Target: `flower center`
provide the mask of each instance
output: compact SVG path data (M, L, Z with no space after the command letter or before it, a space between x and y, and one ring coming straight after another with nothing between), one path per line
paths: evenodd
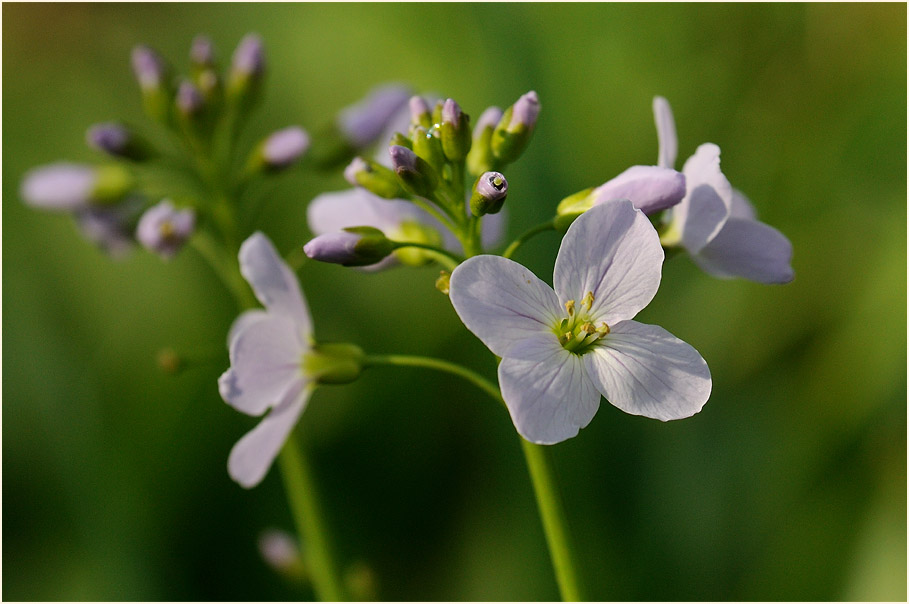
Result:
M552 328L563 348L575 354L582 355L589 351L596 346L599 340L610 333L610 328L605 322L601 322L599 326L595 325L590 319L590 313L594 299L592 292L588 292L581 300L580 308L573 299L564 303L568 315Z

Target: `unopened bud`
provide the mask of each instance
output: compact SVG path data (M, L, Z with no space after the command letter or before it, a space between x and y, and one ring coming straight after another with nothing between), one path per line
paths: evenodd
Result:
M472 136L472 145L467 157L467 167L471 174L476 175L492 170L497 166L491 147L492 135L503 114L500 108L494 106L486 109L481 115L474 128Z
M437 173L441 173L446 160L438 130L434 129L428 130L421 126L417 126L412 129L413 152L435 169Z
M291 126L271 134L262 141L260 153L265 168L274 171L281 170L288 167L298 160L308 149L310 142L310 137L304 129L296 126Z
M201 70L214 68L216 64L216 55L214 45L209 37L203 35L198 35L193 40L190 51L190 58L191 66L196 70Z
M396 199L402 196L403 190L393 170L375 162L356 157L344 170L345 179L353 186L361 187L378 196L387 199Z
M420 96L412 96L409 100L409 106L411 117L411 124L414 126L421 126L428 130L432 125L432 119L430 107L424 98Z
M241 107L242 110L248 109L258 98L265 70L265 57L263 44L261 38L255 34L249 34L242 39L234 52L227 82L226 91L227 96L230 101Z
M137 161L148 159L153 153L148 143L138 136L133 130L122 124L116 123L102 123L91 126L86 133L86 141L89 146L97 150L112 156Z
M139 83L145 112L154 120L163 123L169 122L171 93L169 78L170 69L163 59L153 50L149 47L140 45L134 48L131 56L133 71Z
M498 172L486 172L477 179L470 200L471 213L475 216L498 213L501 209L507 196L508 184L504 176Z
M451 161L458 162L464 159L470 150L472 142L472 135L469 125L469 116L463 113L459 105L452 99L447 99L444 103L442 113L442 120L440 128L442 146L446 157Z
M368 266L379 262L391 254L395 249L395 243L388 239L382 231L373 227L362 226L347 228L339 232L327 233L316 237L303 246L304 252L309 258L319 261L338 264L345 266Z
M202 94L199 90L193 83L184 80L179 85L175 101L175 103L179 116L185 120L191 120L197 117L202 111L205 105L205 100Z
M136 236L139 242L147 249L158 254L165 259L169 259L176 255L193 233L195 228L195 212L191 209L176 209L169 200L164 200L145 212L140 219L137 227Z
M535 92L531 91L520 97L518 101L506 110L493 133L491 143L492 152L497 160L508 164L520 157L530 140L536 125L540 109L539 101Z
M428 197L432 195L438 183L438 177L434 169L423 159L417 156L415 152L405 147L398 145L393 145L389 148L393 169L404 189L409 192L419 196Z

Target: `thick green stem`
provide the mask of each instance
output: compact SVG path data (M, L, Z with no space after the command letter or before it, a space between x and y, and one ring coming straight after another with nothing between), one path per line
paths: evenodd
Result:
M395 249L410 248L416 248L426 250L432 252L435 260L451 271L464 260L458 256L441 248L432 245L413 242L393 242L397 245Z
M531 443L521 438L522 447L537 501L539 512L562 601L581 601L582 597L572 545L570 540L566 518L553 474L546 456L545 447ZM386 365L422 367L451 373L467 380L483 390L493 398L504 405L504 401L498 387L477 373L464 367L444 360L410 355L368 355L364 361L364 367Z
M281 450L279 457L279 464L287 491L291 511L300 537L301 547L306 559L309 572L316 595L322 601L344 601L348 600L337 562L330 544L310 467L292 433Z
M521 235L505 249L502 255L506 258L511 258L512 256L521 245L534 236L540 233L550 230L554 230L554 222L551 220L536 226L530 229Z

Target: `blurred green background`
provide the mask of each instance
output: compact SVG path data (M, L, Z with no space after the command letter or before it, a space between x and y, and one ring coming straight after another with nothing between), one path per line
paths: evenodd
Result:
M906 5L316 4L3 4L3 598L9 600L296 600L313 594L276 576L258 556L256 538L265 527L292 527L277 471L251 492L230 481L225 464L231 445L258 421L231 410L218 396L215 380L228 364L223 342L235 312L231 298L192 249L167 264L142 251L115 263L82 239L70 217L27 209L17 194L25 170L55 160L94 161L83 134L91 123L119 118L146 126L128 59L133 44L148 43L183 70L194 34L209 33L226 59L245 32L256 31L266 40L269 68L266 99L248 131L251 137L294 123L315 131L377 83L398 81L454 98L474 117L490 104L506 106L533 88L544 106L535 138L524 158L509 170L510 236L548 218L561 197L610 178L632 164L655 164L658 147L649 103L657 93L671 100L680 136L679 165L704 141L721 145L725 174L794 245L795 282L779 287L711 279L682 257L666 264L661 291L639 319L661 325L696 347L712 367L714 394L701 414L669 425L623 414L606 403L579 437L551 449L590 597L608 600L906 600ZM352 385L318 390L297 431L309 451L342 560L371 568L379 598L390 600L552 600L558 597L517 436L505 412L473 387L445 374L377 368ZM354 341L370 351L449 357L494 378L492 355L464 329L433 283L438 269L398 270L372 275L309 262L300 272L321 339ZM305 204L321 191L347 188L342 176L298 170L277 179L256 222L285 251L306 241ZM212 360L175 377L157 370L155 353L166 346L210 354ZM516 257L548 281L559 241L549 233L526 245Z

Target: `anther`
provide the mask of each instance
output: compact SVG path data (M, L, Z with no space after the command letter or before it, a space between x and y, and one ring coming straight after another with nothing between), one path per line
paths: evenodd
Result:
M594 301L594 297L592 292L588 291L586 295L583 298L581 304L587 306L588 311L592 309L592 305Z
M569 317L573 316L575 311L575 301L573 300L569 300L565 303L565 307L568 313Z
M602 335L600 336L604 336L610 333L610 329L608 325L604 322L602 322L601 325L596 331Z

